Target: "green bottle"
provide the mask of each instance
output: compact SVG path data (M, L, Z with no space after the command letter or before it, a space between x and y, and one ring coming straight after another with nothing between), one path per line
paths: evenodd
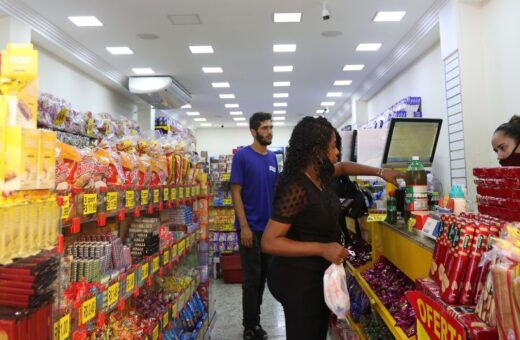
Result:
M391 224L396 224L397 222L397 211L395 193L396 192L393 191L389 192L389 195L387 203L387 214L386 221Z

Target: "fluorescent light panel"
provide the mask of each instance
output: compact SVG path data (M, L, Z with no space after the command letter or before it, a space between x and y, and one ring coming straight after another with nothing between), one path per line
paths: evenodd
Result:
M198 116L201 114L198 112L192 111L191 112L187 112L185 113L189 116Z
M183 109L188 109L192 108L191 104L187 104L180 107Z
M276 126L282 126L286 124L283 122L273 122L273 125Z
M239 122L235 124L238 126L247 126L250 124L243 122Z
M274 93L273 96L273 98L286 98L290 95L287 93Z
M223 69L220 67L202 67L202 71L205 73L223 73Z
M237 115L241 115L244 113L241 111L230 111L229 114L233 116Z
M294 13L274 13L273 20L276 23L296 23L301 22L302 14L301 12L298 12Z
M296 50L296 44L274 44L273 47L273 52L277 53L290 52L295 52Z
M277 107L287 107L287 103L283 102L276 102L272 104L274 105L272 106Z
M234 99L235 97L235 95L233 94L219 94L220 99Z
M319 114L323 114L324 113L324 109L319 109L315 111L317 112L315 113ZM315 118L317 117L315 116L314 116Z
M274 72L291 72L293 71L293 67L292 65L289 65L285 66L274 66L273 69Z
M291 83L290 81L275 81L274 83L273 81L273 86L276 87L288 87L292 84Z
M344 94L341 92L329 92L325 95L328 97L340 97Z
M239 108L239 104L233 103L229 103L231 104L225 104L225 107L228 108Z
M130 49L131 48L124 46L120 46L122 47L106 47L106 50L110 53L114 55L130 55L135 53Z
M227 82L213 82L212 85L212 87L217 88L229 88L230 86L231 85Z
M203 122L207 121L207 119L202 117L200 118L194 118L194 121L199 122Z
M203 54L214 53L212 46L208 45L200 45L196 46L189 46L191 53L196 54Z
M132 68L133 73L139 75L150 75L156 73L150 68Z
M381 11L377 12L373 20L375 22L398 22L402 20L406 13L406 11Z
M203 127L210 127L213 125L210 123L201 123L200 126Z
M80 27L96 27L103 26L103 23L98 19L94 16L70 16L67 18L77 26Z
M332 106L336 105L335 104L335 102L328 102L324 101L323 103L322 101L320 105L323 106L327 107Z
M363 64L352 64L348 65L345 65L343 69L343 71L359 71L363 70L364 66Z
M336 86L347 86L352 84L352 80L337 80L335 81L334 81L333 85Z
M286 110L275 110L274 109L273 114L277 115L280 114L286 114Z
M282 121L286 119L286 117L284 116L275 116L274 118L273 116L273 121Z
M356 47L356 51L375 51L379 50L382 45L381 43L361 43Z
M232 119L235 121L244 121L247 119L244 117L236 117Z

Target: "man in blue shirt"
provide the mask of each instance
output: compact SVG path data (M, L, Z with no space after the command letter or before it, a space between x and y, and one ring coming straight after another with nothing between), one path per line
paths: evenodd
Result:
M239 233L241 262L243 275L242 296L244 340L259 339L267 339L267 335L260 325L260 308L266 281L267 269L271 259L269 255L261 252L260 242L271 213L274 196L274 188L278 173L276 157L273 152L267 150L267 146L271 144L273 128L272 117L270 113L257 112L250 119L250 130L254 140L252 144L236 152L233 158L231 174L231 192L235 214L235 227Z

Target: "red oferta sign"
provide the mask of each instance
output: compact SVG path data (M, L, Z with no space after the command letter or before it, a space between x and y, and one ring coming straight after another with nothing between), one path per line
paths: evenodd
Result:
M463 327L451 316L442 307L442 306L432 299L418 291L411 291L406 293L406 296L408 300L412 305L416 313L418 320L430 337L431 339L452 340L466 340L466 333Z

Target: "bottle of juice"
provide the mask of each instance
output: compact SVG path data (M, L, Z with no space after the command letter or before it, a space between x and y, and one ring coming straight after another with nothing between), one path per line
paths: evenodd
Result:
M427 176L423 166L418 156L413 156L406 173L406 194L405 198L406 210L406 219L409 218L412 211L428 211L427 179Z
M389 195L387 203L387 216L386 220L387 222L392 224L396 224L397 220L397 209L396 202L395 193L396 192L393 191L389 192Z

